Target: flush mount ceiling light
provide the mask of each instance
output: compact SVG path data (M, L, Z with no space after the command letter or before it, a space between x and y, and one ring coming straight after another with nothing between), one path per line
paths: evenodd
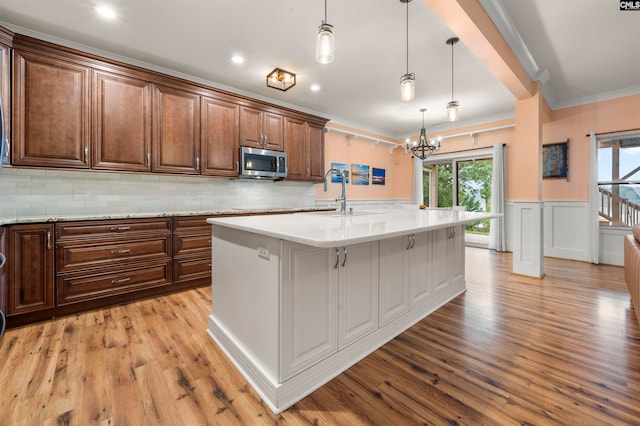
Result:
M453 46L459 41L459 37L452 37L446 41L446 44L451 45L451 64L452 62L451 71L451 101L446 104L448 120L452 122L458 120L458 112L459 102L456 100L454 100L454 57Z
M418 141L411 147L411 151L413 155L421 160L424 160L430 156L436 151L440 149L440 141L438 140L428 141L426 137L426 132L424 122L424 114L427 109L423 108L419 110L422 112L422 127L420 131L420 135Z
M408 4L412 0L400 0L400 2L406 4L406 49L407 53L406 58L406 73L401 78L401 84L400 88L402 101L410 101L414 99L415 89L415 74L408 71L409 51L409 31L408 18L409 14L408 9Z
M275 68L274 70L267 75L267 86L280 90L285 91L296 85L296 74L283 70L279 68Z
M334 62L334 41L333 26L327 23L327 1L325 0L325 14L324 19L319 27L316 43L316 61L322 64L328 64Z

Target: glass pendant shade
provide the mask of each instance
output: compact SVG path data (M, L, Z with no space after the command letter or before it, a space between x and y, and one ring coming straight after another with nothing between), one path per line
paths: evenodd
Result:
M401 79L401 101L410 101L414 99L415 95L415 74L404 74Z
M334 41L333 26L323 21L319 28L316 44L316 61L322 64L328 64L334 62Z
M447 103L447 113L448 119L450 122L457 121L458 119L458 112L459 102L457 101L452 101Z

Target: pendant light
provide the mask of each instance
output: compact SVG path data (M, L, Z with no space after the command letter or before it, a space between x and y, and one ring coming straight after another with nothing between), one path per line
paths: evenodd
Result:
M319 27L316 43L316 61L322 64L328 64L334 62L334 41L333 26L327 23L327 0L325 0L325 15L324 19Z
M402 101L410 101L414 99L415 93L415 74L408 71L409 49L409 33L408 18L409 14L408 9L408 4L412 0L400 0L401 3L405 3L407 5L406 10L406 49L407 53L406 60L406 73L401 78L401 84L400 88Z
M451 101L446 104L448 120L452 122L458 120L458 112L459 102L456 100L454 100L454 63L453 59L454 57L453 46L459 41L459 37L452 37L446 41L446 44L451 45L451 64L452 62L451 71Z
M422 129L421 127L419 138L416 144L411 147L412 154L421 160L424 160L433 154L433 152L439 150L440 144L438 140L434 141L433 143L428 141L426 137L426 132L424 122L424 114L427 109L423 108L419 110L422 112Z

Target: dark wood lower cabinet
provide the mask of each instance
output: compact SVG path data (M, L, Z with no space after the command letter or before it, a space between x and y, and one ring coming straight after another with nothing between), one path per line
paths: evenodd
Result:
M54 255L53 236L54 226L50 224L38 224L36 225L16 225L8 228L7 260L7 315L27 314L33 312L54 308Z
M12 225L0 229L5 237L8 264L5 269L4 280L0 302L6 306L9 328L58 316L129 301L211 283L211 262L210 229L205 216L140 219L129 219L62 222L56 224Z

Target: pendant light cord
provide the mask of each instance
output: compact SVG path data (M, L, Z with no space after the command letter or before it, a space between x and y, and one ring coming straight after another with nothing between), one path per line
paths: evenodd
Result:
M325 0L324 4L325 8L324 6L325 11L324 15L325 15L324 23L328 22L327 21L327 0Z
M407 1L406 4L406 74L409 74L408 70L409 70L408 66L409 52L409 29L408 24L409 14L408 9L409 5L409 1Z
M453 49L455 43L451 43L451 51L452 49L451 56L451 65L452 63L451 72L451 85L452 89L451 91L452 95L451 99L452 103L454 99L454 53Z

